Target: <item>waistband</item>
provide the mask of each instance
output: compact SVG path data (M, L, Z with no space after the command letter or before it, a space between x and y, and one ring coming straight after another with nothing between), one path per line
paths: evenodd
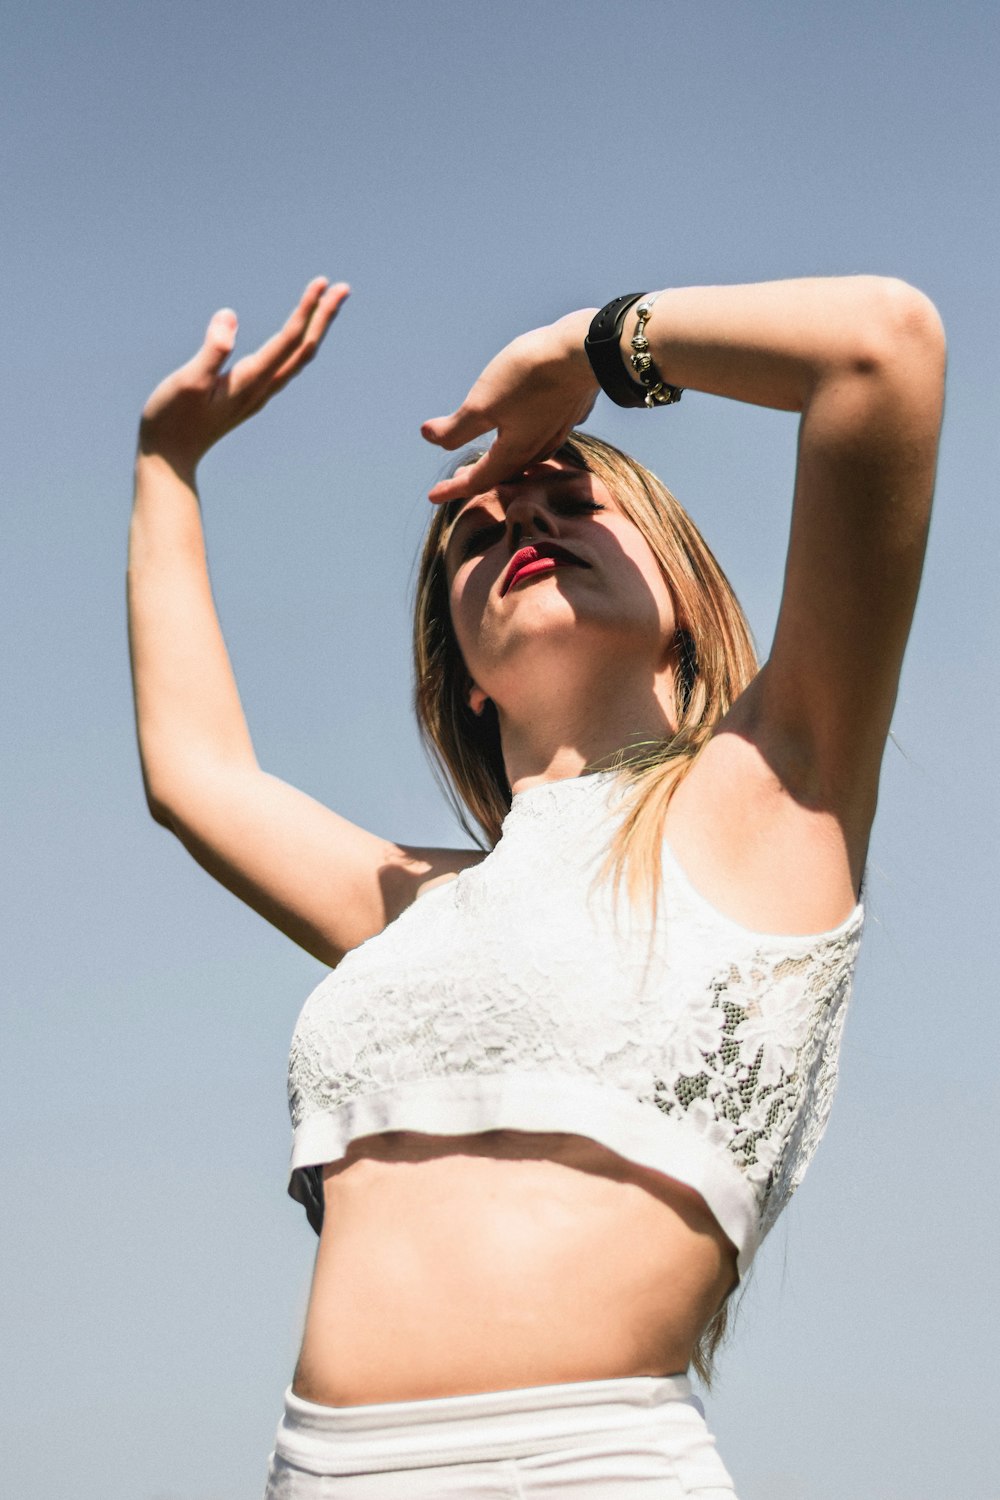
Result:
M580 1442L657 1427L664 1429L704 1428L704 1409L685 1374L660 1377L633 1377L528 1387L441 1398L341 1407L317 1405L286 1390L285 1410L277 1432L275 1451L295 1466L320 1476L379 1472L392 1469L521 1457L559 1450Z

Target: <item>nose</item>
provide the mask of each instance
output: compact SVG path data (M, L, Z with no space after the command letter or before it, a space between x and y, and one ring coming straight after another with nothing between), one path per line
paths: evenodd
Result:
M553 517L537 499L527 496L518 496L511 500L506 511L506 522L508 546L512 555L530 539L551 538L556 531Z

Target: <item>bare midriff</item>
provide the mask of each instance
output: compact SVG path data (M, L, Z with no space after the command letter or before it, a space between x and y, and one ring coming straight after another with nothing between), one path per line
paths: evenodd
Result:
M698 1194L660 1173L636 1166L584 1136L497 1130L463 1137L397 1131L354 1140L345 1158L324 1168L325 1213L294 1389L304 1399L335 1407L427 1399L528 1386L683 1372L688 1366L698 1337L736 1280L735 1250Z

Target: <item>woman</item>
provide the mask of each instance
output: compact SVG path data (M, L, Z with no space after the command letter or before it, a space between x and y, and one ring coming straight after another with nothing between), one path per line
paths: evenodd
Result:
M259 408L311 359L349 289L314 280L281 333L223 375L237 326L230 311L215 314L200 352L153 393L142 417L130 556L130 620L140 745L149 807L213 875L334 970L307 1001L293 1041L289 1084L295 1133L290 1189L321 1234L302 1350L271 1461L269 1497L589 1496L588 1500L734 1494L685 1375L691 1363L706 1376L728 1298L810 1159L830 1108L840 1030L862 927L861 886L882 758L924 554L942 403L945 342L935 310L923 295L893 279L857 277L667 291L573 314L516 340L492 361L455 414L426 423L423 436L451 451L496 428L493 445L437 486L416 603L416 693L423 730L492 852L406 847L361 830L258 768L210 596L195 485L196 463L217 439ZM740 609L706 545L659 480L606 444L572 431L591 409L600 384L622 404L671 404L683 387L801 414L790 544L775 643L759 671Z

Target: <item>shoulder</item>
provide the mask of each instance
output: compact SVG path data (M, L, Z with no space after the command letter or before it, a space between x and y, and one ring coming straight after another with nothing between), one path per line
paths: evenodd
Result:
M410 869L410 877L397 894L398 910L403 909L431 891L456 879L459 874L478 865L487 857L485 851L474 849L421 849L405 848L404 852L412 862Z

